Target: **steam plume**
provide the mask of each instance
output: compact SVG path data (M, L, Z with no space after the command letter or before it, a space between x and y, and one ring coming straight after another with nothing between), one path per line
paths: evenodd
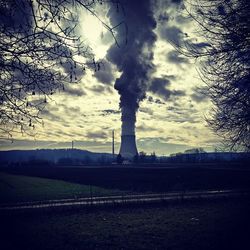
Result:
M115 88L120 95L120 105L122 116L122 135L134 135L135 131L136 113L139 107L140 101L144 99L146 95L146 92L150 76L154 69L152 62L153 58L153 53L152 51L156 37L153 31L156 25L151 7L151 0L129 0L124 1L125 19L128 29L128 36L124 38L125 34L124 30L121 26L118 31L118 40L122 41L119 49L115 44L108 50L108 58L112 63L116 64L118 68L122 73L120 77L115 80ZM109 13L112 25L120 22L121 14L111 10ZM126 39L128 44L122 44Z

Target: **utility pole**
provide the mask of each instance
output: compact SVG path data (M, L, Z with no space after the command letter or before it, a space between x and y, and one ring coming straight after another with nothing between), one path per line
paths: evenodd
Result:
M72 151L74 148L74 141L72 141Z
M112 130L112 151L113 161L114 159L115 150L114 141L114 130Z

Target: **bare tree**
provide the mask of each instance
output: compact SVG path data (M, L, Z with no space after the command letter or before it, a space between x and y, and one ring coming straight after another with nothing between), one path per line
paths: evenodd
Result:
M209 95L214 105L210 116L207 120L210 127L219 135L223 137L223 142L232 149L250 150L250 52L250 2L247 0L216 0L212 1L206 0L190 0L186 6L191 17L197 22L200 29L199 33L203 38L205 42L202 47L195 44L187 43L185 48L177 48L183 53L189 56L202 59L201 67L200 71L202 80L206 83L207 87L205 93Z
M113 36L117 44L113 31L115 27L111 28L105 23L101 19L94 11L95 4L103 4L105 1L82 0L0 0L0 126L0 130L4 131L6 135L11 136L13 131L25 132L30 127L35 127L35 123L41 122L40 113L47 101L54 92L59 89L63 90L65 84L72 82L78 82L84 73L85 69L90 67L94 70L100 70L100 63L96 61L94 55L88 45L82 42L81 38L77 35L76 31L78 23L77 8L84 8L98 19L102 24ZM114 0L106 1L112 4L119 10L119 2Z

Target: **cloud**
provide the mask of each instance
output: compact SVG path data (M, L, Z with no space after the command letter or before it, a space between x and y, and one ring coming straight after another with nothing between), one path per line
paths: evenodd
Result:
M172 63L178 64L187 63L189 62L188 58L186 58L182 56L181 55L180 53L174 50L174 51L169 52L167 55L167 60Z
M209 98L206 94L199 90L195 90L197 91L193 91L195 92L191 94L191 96L192 100L196 102L197 103L206 102L210 99Z
M187 149L190 148L190 145L182 144L176 144L169 142L176 138L172 137L145 137L143 138L139 138L137 141L137 145L139 150L142 150L147 152L151 152L155 151L157 155L158 154L164 154L164 155L173 153L182 152Z
M186 91L182 90L171 90L171 96L178 97L182 97L186 95Z
M171 96L178 97L184 96L186 95L185 91L181 90L171 90L166 87L169 87L171 84L170 80L163 78L154 78L152 81L151 85L149 89L151 92L156 94L160 96L165 100L168 100Z
M158 22L162 23L163 25L169 21L169 15L165 12L167 11L164 12L159 14L158 18Z
M150 91L157 94L161 96L166 100L170 97L171 93L172 92L165 87L170 86L171 83L170 82L168 79L158 78L154 78L152 81L151 86L149 88Z
M111 85L114 81L115 79L113 75L111 64L111 63L106 60L105 59L101 65L100 70L95 72L93 75L100 83Z
M137 132L150 132L154 131L163 132L163 130L157 127L153 126L149 126L144 123L141 124L136 127Z
M151 117L154 113L153 109L146 107L140 107L139 110L140 112L150 115Z
M164 102L159 99L156 98L156 99L151 96L148 96L147 99L148 102L158 104L163 104L161 105L166 104Z
M103 131L90 131L88 132L87 132L86 136L87 138L92 140L95 139L93 140L100 139L107 139L107 134Z
M79 86L76 88L69 85L66 85L64 88L64 89L63 93L68 94L74 96L82 96L86 95L86 92L79 87L81 86Z
M203 42L199 42L201 43L192 43L192 46L197 50L202 51L208 47L212 47L211 46L209 43Z
M47 107L43 109L40 113L44 119L45 117L49 120L55 122L64 122L63 118L61 118L63 117L59 115L54 113L55 109L50 110L49 107Z
M101 111L101 115L105 116L113 114L119 114L122 112L120 110L108 109L104 110Z
M166 108L166 112L165 115L162 115L156 119L162 119L170 121L176 123L185 123L185 122L193 124L196 123L200 123L200 122L202 118L200 113L199 112L190 102L185 102L184 99L181 103L175 102L171 105Z
M107 91L107 92L112 93L112 88L109 86L100 85L96 85L88 89L98 94L103 93Z
M170 0L170 2L175 4L179 5L184 2L183 1L183 0Z
M111 115L112 114L116 115L121 113L121 111L120 110L108 109L104 109L106 110L102 110L102 114L105 116L106 115Z
M83 77L84 74L85 76L85 72L81 66L77 65L75 65L71 62L65 62L61 63L61 66L66 74L71 75L72 75L72 81L77 81ZM65 47L63 49L66 51L70 51L70 49Z
M177 27L176 26L166 27L163 26L160 30L160 34L161 38L162 38L168 41L178 47L179 47L184 44L184 39L186 35Z
M59 105L63 108L63 112L62 112L63 114L68 116L71 117L75 117L77 116L75 115L80 116L82 112L80 108L80 107L77 106L73 107L66 104L61 103L63 104Z

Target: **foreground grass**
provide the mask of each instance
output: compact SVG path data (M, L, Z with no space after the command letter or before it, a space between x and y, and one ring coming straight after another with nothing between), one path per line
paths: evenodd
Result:
M34 201L54 199L70 198L83 197L90 197L92 192L92 196L99 196L121 194L121 191L117 190L111 190L93 186L77 184L72 183L58 180L54 180L43 178L23 176L19 175L19 176L9 174L1 173L0 171L0 204L7 203L29 201Z
M39 250L54 249L60 249L64 250L73 249L77 250L84 249L141 249L202 250L214 249L218 250L229 249L250 249L250 218L249 214L250 208L250 201L244 201L236 200L228 201L222 201L175 205L170 207L148 208L143 209L139 208L123 209L112 211L80 212L59 214L35 215L19 215L1 218L0 233L2 237L1 246L5 249L35 249Z

